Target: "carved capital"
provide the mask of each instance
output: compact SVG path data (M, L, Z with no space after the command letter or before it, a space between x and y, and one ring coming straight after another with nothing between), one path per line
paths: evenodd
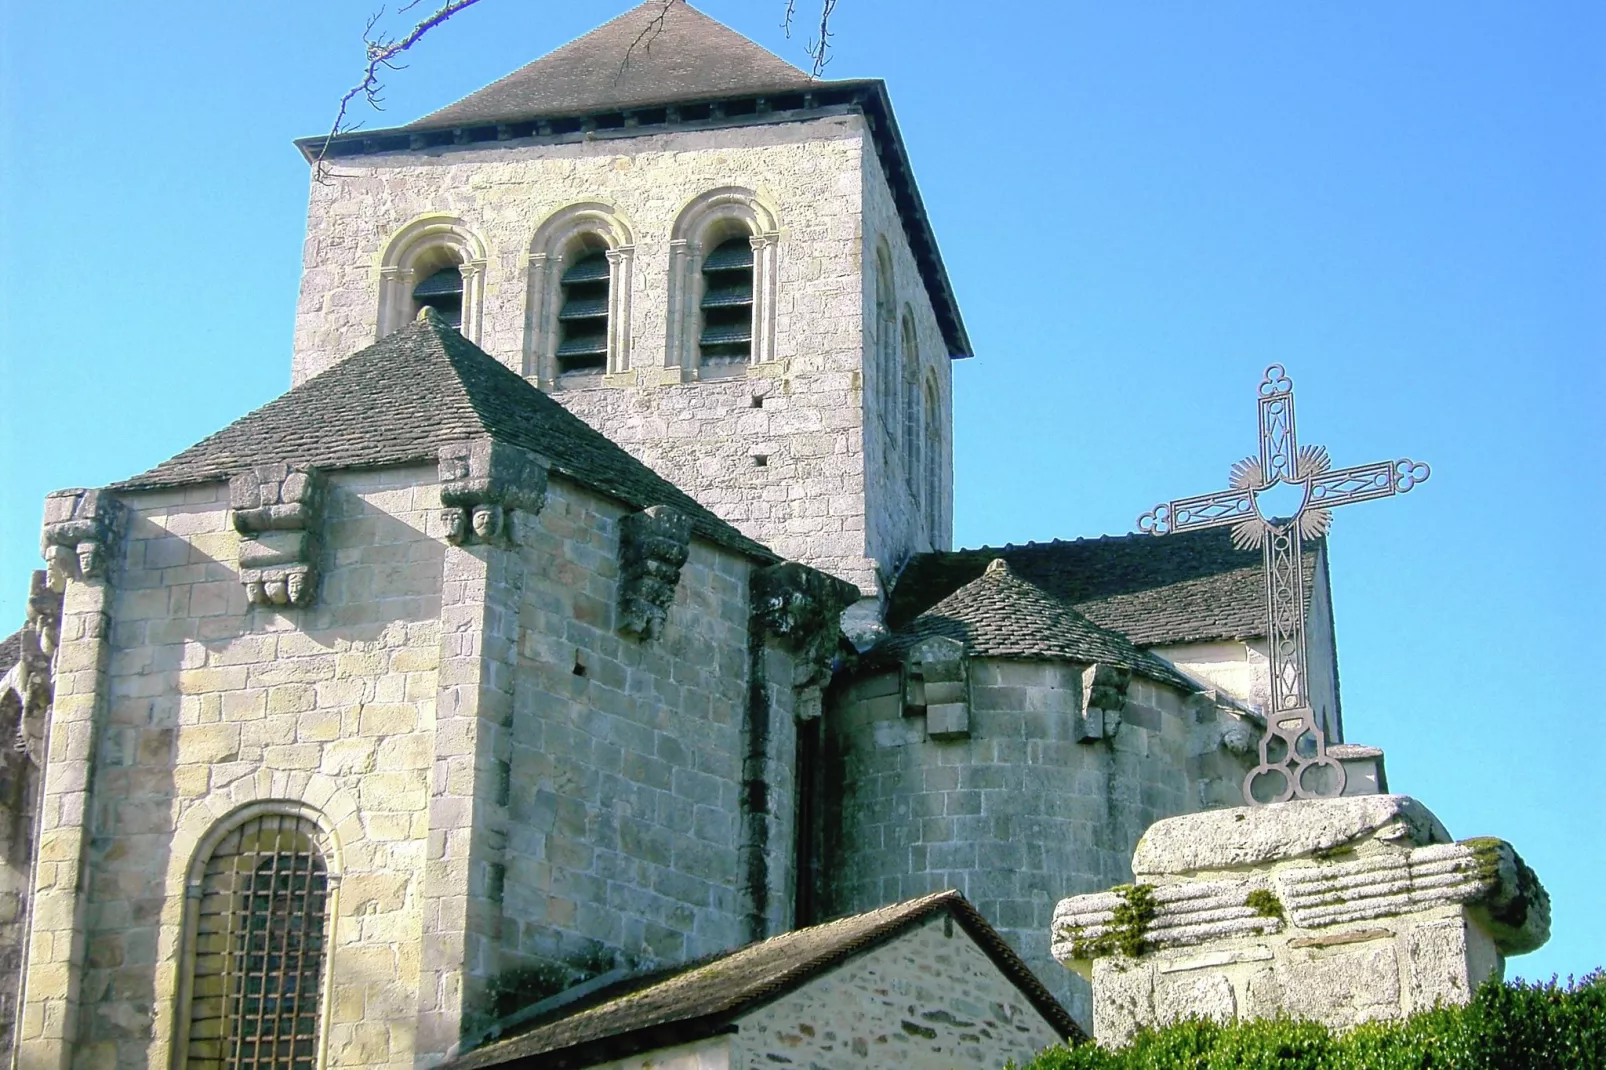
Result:
M102 576L116 549L116 544L122 533L125 511L121 502L99 489L70 489L50 493L46 499L41 548L48 567L50 587L59 593L68 578L88 579Z
M1082 705L1081 722L1078 737L1083 743L1099 739L1113 739L1120 727L1127 699L1127 691L1131 678L1131 669L1107 664L1095 664L1087 667L1082 674Z
M840 636L840 614L859 599L859 591L854 585L795 562L786 562L753 571L751 579L751 605L756 625L799 657L797 687L816 686L828 680Z
M689 518L669 506L659 505L623 517L620 522L620 629L644 639L655 639L660 635L678 585L681 569L688 557L691 530Z
M231 513L233 526L242 536L239 561L241 579L250 604L303 607L315 601L318 539L327 485L321 472L277 463L256 466L230 478Z
M478 439L443 445L438 454L442 518L447 540L456 546L476 542L507 545L513 540L511 512L517 510L536 515L545 505L548 469L545 460L529 451L489 439Z

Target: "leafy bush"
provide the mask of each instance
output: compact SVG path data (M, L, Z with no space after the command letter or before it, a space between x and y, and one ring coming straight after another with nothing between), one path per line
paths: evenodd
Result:
M1021 1070L1606 1070L1606 971L1598 970L1567 985L1488 982L1465 1007L1438 1007L1399 1021L1367 1023L1339 1034L1318 1023L1282 1019L1224 1024L1192 1018L1163 1029L1142 1031L1124 1048L1109 1052L1092 1043L1046 1050Z

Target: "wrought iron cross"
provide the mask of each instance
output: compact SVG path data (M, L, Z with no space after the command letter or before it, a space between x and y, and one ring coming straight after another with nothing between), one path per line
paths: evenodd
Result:
M1333 507L1405 493L1429 477L1429 466L1406 458L1334 470L1325 447L1297 446L1292 382L1281 365L1271 365L1259 387L1260 456L1247 458L1232 466L1228 490L1165 502L1138 519L1140 531L1160 535L1228 525L1236 547L1263 549L1267 604L1271 691L1266 730L1259 744L1260 762L1244 779L1244 798L1251 804L1341 795L1346 780L1341 764L1327 755L1324 733L1311 708L1307 689L1304 587L1302 541L1323 535L1331 525Z

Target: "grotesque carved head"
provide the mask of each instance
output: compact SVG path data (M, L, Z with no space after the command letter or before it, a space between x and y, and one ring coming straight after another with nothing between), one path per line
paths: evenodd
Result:
M501 529L503 520L500 508L490 505L478 505L473 508L471 522L474 533L482 540L488 541L496 537Z
M297 571L291 573L286 580L287 597L290 604L298 606L304 605L310 601L311 590L310 577L307 572Z

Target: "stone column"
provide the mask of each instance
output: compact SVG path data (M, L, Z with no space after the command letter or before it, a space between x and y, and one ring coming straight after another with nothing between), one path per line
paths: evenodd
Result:
M1435 1005L1465 1003L1484 980L1502 977L1505 957L1537 949L1549 936L1549 899L1537 878L1505 841L1481 838L1452 843L1442 824L1419 802L1401 795L1370 795L1211 811L1163 820L1147 829L1132 858L1137 884L1063 900L1056 911L1052 937L1055 957L1093 982L1095 1036L1102 1045L1121 1045L1138 1029L1197 1014L1225 1021L1287 1014L1344 1029L1367 1020L1399 1018Z
M518 534L520 524L531 523L544 502L546 471L533 456L499 443L480 441L444 447L440 455L441 481L448 546L444 564L435 746L429 815L430 827L423 887L423 938L416 1054L423 1061L451 1054L462 1038L487 1026L501 920L510 783L510 735L524 569Z
M43 541L52 587L62 591L60 633L53 663L53 701L45 743L35 863L29 907L17 1054L19 1070L64 1070L69 1065L80 1011L80 988L85 955L83 885L90 834L89 819L96 744L106 705L111 589L107 579L119 551L123 509L119 502L92 489L57 492L47 497Z

